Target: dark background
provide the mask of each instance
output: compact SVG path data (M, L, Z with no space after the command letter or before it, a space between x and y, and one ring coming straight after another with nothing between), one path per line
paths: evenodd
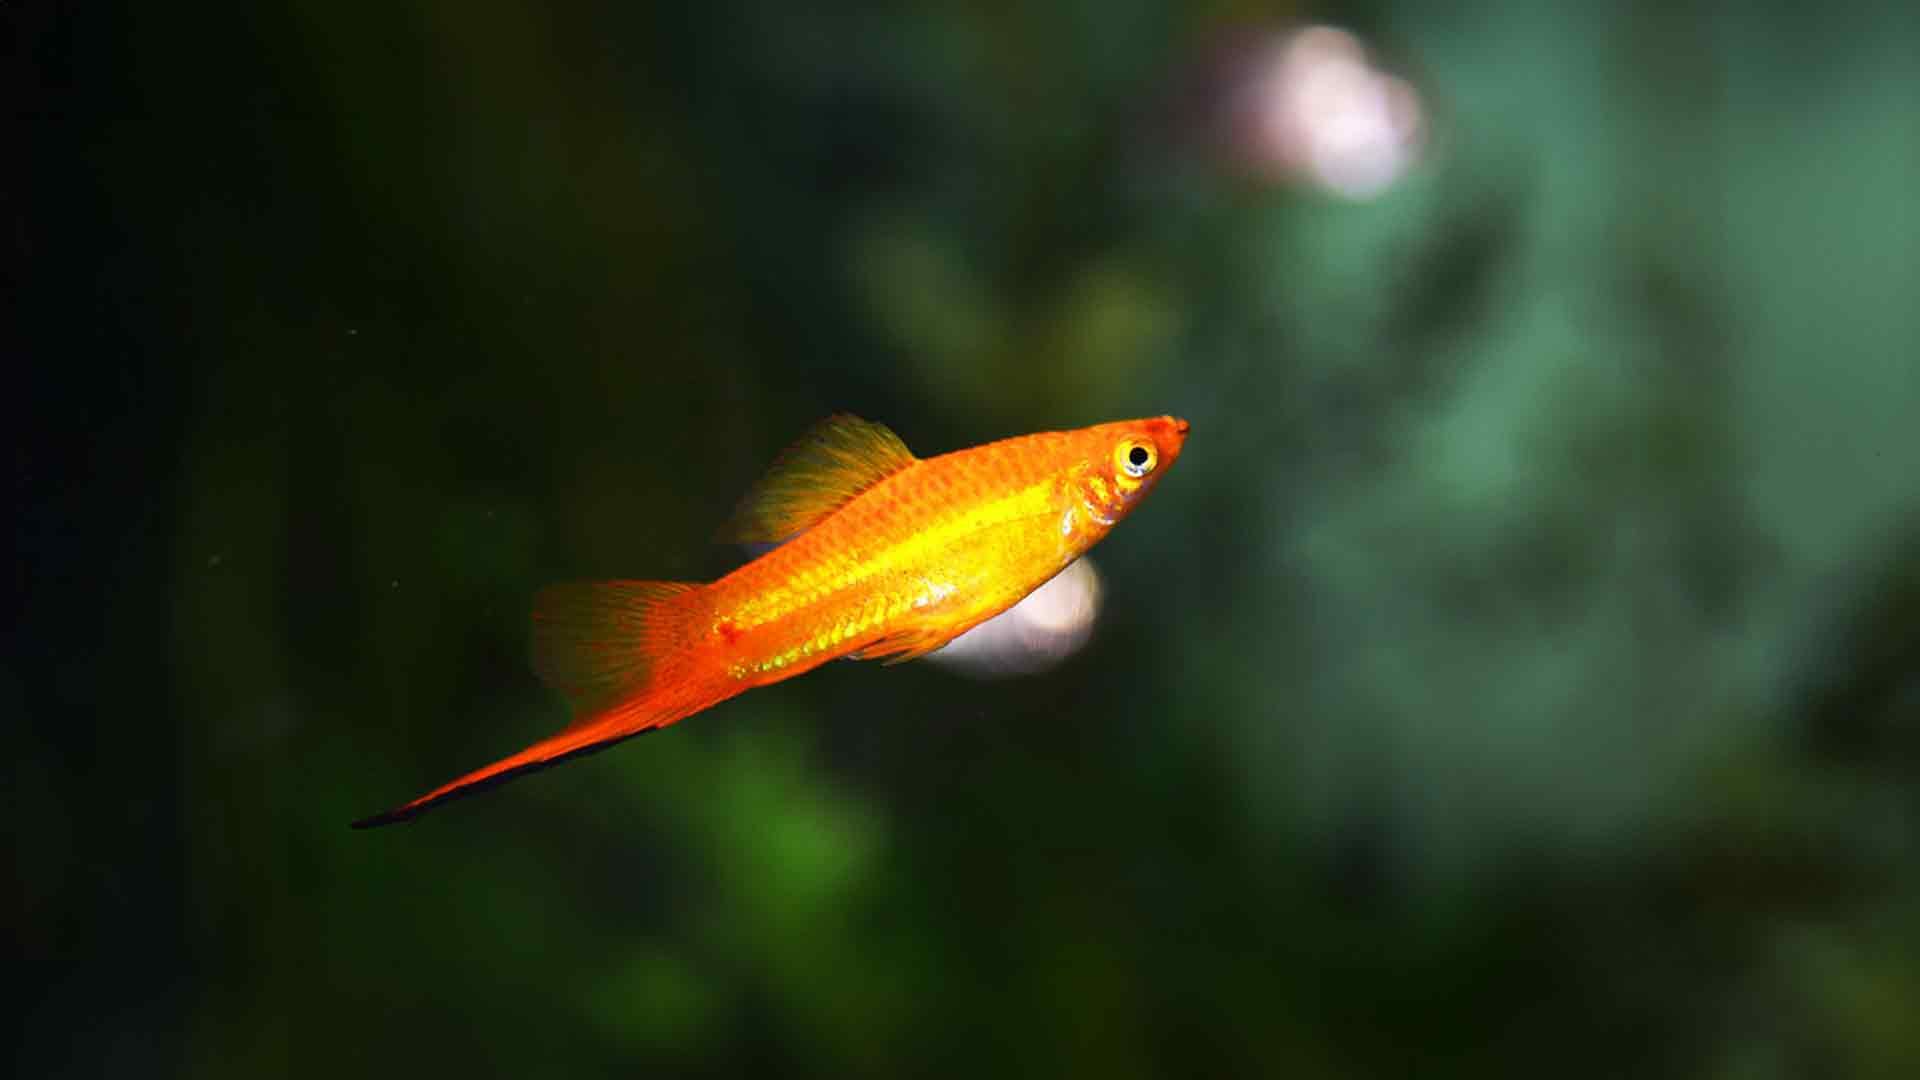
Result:
M12 165L3 179L12 615L0 684L10 856L0 898L15 1075L1085 1074L1895 1076L1920 1068L1920 35L1906 5L1530 5L1139 3L839 5L809 12L767 4L50 4L0 4ZM1195 424L1178 469L1099 553L1108 605L1092 646L1048 675L982 684L927 666L835 665L637 742L384 832L344 824L520 746L565 720L524 664L525 607L535 587L571 577L715 577L738 558L707 541L766 461L817 417L844 409L886 422L923 454L1029 431L1174 411ZM1428 126L1420 163L1375 198L1343 198L1234 149L1235 67L1308 20L1346 26L1422 95Z

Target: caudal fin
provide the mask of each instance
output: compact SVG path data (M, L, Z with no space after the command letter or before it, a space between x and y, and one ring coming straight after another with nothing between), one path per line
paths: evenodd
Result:
M560 585L543 590L536 598L533 613L532 662L538 675L570 700L575 718L565 729L508 757L452 781L394 809L353 822L353 828L367 828L405 821L449 799L467 795L665 726L728 697L701 678L688 648L695 638L694 594L701 586L681 583L621 581Z

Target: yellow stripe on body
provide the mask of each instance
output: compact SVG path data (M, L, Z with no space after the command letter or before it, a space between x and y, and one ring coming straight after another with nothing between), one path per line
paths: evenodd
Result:
M905 484L883 484L789 544L722 580L720 594L741 595L736 604L722 600L715 614L779 651L740 658L729 670L738 678L764 676L852 652L893 630L914 610L943 602L965 584L954 579L995 563L996 554L967 553L960 547L969 536L1028 518L1057 517L1057 486L1052 476L1010 476L1000 462L931 460L899 477ZM977 496L980 475L1021 485L996 496ZM905 537L874 550L876 535L905 532ZM799 640L780 631L789 626Z

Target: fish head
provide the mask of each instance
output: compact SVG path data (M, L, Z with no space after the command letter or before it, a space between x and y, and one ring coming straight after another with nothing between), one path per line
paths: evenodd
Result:
M1126 515L1149 493L1181 453L1189 427L1188 422L1168 415L1099 425L1079 432L1077 482L1073 486L1080 506L1071 509L1081 510L1100 536Z

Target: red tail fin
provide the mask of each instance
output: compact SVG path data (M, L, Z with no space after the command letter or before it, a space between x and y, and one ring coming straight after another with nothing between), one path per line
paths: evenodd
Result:
M405 821L446 800L466 795L673 723L731 695L702 679L688 648L695 639L696 584L624 581L562 585L546 589L536 598L533 615L532 661L541 678L569 698L576 717L563 731L389 811L353 822L353 828L365 828Z

